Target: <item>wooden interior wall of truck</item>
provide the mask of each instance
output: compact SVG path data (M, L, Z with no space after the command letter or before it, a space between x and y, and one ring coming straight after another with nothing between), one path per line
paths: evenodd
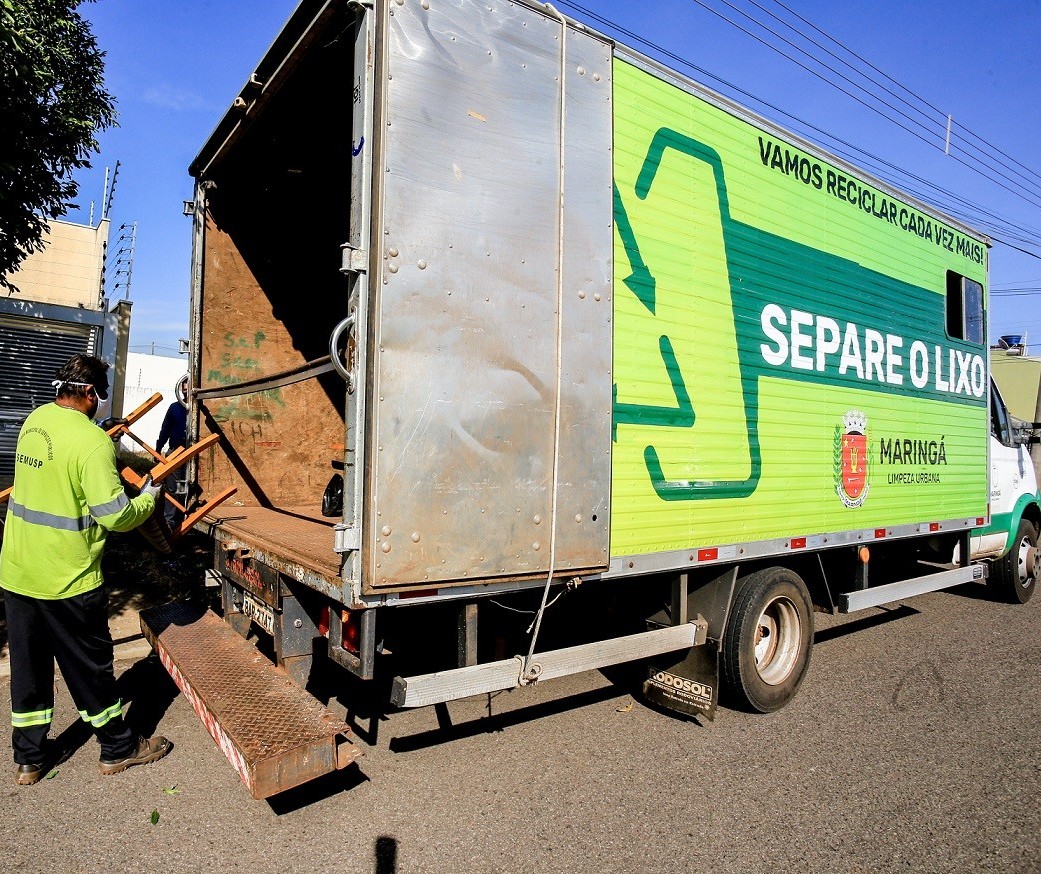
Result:
M207 201L200 315L201 390L275 375L328 354L329 334L347 312L346 281L340 272L341 245L347 237L350 190L350 91L342 70L350 65L350 41L332 42L296 67L256 118L207 175ZM219 483L239 486L239 503L319 516L323 491L343 456L345 383L331 372L290 385L237 396L202 400L199 405L199 438L215 432L222 437L217 447L200 460L198 478L204 491ZM345 83L341 106L330 105L330 79L338 78Z

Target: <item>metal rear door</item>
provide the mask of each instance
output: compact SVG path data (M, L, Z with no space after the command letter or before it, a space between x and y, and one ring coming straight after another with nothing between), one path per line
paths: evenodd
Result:
M612 46L569 27L560 18L515 2L463 0L452 4L389 3L383 40L386 62L380 103L381 166L376 169L379 208L373 314L371 439L368 446L372 493L366 521L366 589L479 581L602 568L608 563L612 386L612 213L611 90Z

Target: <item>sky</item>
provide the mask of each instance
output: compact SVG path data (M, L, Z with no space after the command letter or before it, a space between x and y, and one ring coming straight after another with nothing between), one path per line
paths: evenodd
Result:
M79 171L77 207L64 218L86 224L93 201L95 222L102 208L106 169L121 164L112 198L109 275L122 237L137 223L130 298L133 302L131 350L173 356L188 331L191 220L182 214L182 203L194 197L189 165L297 4L293 0L99 0L80 6L106 56L106 85L117 101L120 126L100 134L101 149L90 170ZM1041 0L993 0L986 4L964 0L825 0L783 0L787 7L854 52L868 62L955 121L952 155L959 155L959 124L975 133L1029 170L1041 174ZM775 0L576 0L577 5L560 0L561 11L627 43L634 40L589 17L582 9L696 65L708 75L682 71L814 141L798 123L810 124L1033 233L1035 251L1041 248L1041 208L1018 196L1030 190L1003 180L1004 189L944 154L942 142L925 143L824 82L711 11L755 29L734 7L769 22L763 8L791 17ZM1041 260L996 242L991 252L991 339L1010 333L1025 334L1032 354L1041 354L1041 294L1000 294L1013 286L1041 288ZM123 297L125 287L110 288L110 298ZM658 51L637 43L635 47L653 56ZM779 41L760 30L760 35L775 45Z

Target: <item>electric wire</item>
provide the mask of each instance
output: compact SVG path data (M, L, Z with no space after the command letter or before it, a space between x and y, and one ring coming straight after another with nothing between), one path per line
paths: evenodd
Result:
M800 130L822 138L827 142L841 144L859 156L866 156L889 167L900 176L910 175L896 166L789 112L650 40L572 0L558 0L558 4L573 10L593 21L610 33L615 33L661 57L669 59L678 65L716 83L729 93L736 94L753 104L767 109L779 117L786 119ZM1041 258L1041 249L1030 250L1017 245L1004 237L1028 244L1034 239L1029 231L1020 229L1018 234L991 234L993 240L1032 257ZM919 177L913 177L928 187L953 197L957 196ZM831 145L832 149L855 164L860 162ZM983 207L973 204L969 207L978 211L987 212ZM1015 224L1008 222L1006 227L1018 229ZM894 183L897 188L906 187L901 183ZM956 210L951 210L956 216L960 213ZM1003 220L991 213L999 222ZM890 178L883 180L894 184ZM922 197L929 201L933 197ZM993 182L986 174L981 174Z
M1029 242L1041 238L1041 230L1028 228L1011 223L998 214L959 195L892 164L862 149L851 147L853 154L833 145L832 150L839 155L870 170L882 180L923 200L937 204L953 215L973 215L975 224L982 216L986 222L1025 242ZM925 192L907 180L912 180L930 190Z
M875 66L866 58L844 44L829 33L818 27L812 22L800 15L793 9L780 0L772 0L779 6L784 9L797 19L805 24L855 58L888 81L908 94L920 103L937 113L943 117L944 113L942 109L934 105L924 98L914 92L906 85L898 81L884 71ZM1027 166L1023 162L1016 159L964 125L959 122L952 121L962 132L967 134L980 143L1018 166L1028 175L1022 178L1032 177L1041 180L1041 174ZM900 98L887 88L887 92L895 97L899 100ZM846 61L842 61L848 67L855 69ZM760 6L755 0L751 0L755 5ZM766 15L772 15L768 10ZM950 115L946 115L948 119L951 119ZM821 46L824 51L829 51ZM1012 170L1007 164L1007 169ZM815 45L819 45L811 40ZM921 112L921 109L915 110Z
M924 111L898 95L881 82L872 78L821 44L763 6L755 0L747 0L754 6L789 29L800 37L826 53L859 76L865 79L872 85L885 91L903 104L909 109L925 118L929 125L937 126L940 130L935 132L939 139L941 130L946 134L947 125L951 121L951 117L921 98L907 87L895 82L892 78L882 73L885 78L892 81L917 100L926 105L931 111L939 114L941 118L932 118ZM1018 177L1025 184L1031 186L1041 194L1041 176L1013 159L1014 163L1018 164L1027 170L1027 174L1022 173L1007 164L988 155L985 151L972 143L967 142L960 145L964 149L968 148L982 156L972 158L997 173L1003 178L1016 184L1016 180L999 171L992 161L996 163L1000 168L1008 171ZM841 72L816 58L802 47L796 45L762 23L727 0L718 0L727 6L749 19L799 52L815 61L828 70L896 112L906 119L912 120L908 115L885 101L879 98ZM816 31L824 36L837 46L860 60L860 56L847 47L842 43L819 28L813 26ZM735 26L741 27L707 6L702 0L693 0L699 5L713 12ZM925 125L915 122L929 133L934 133ZM765 45L777 51L776 47L772 46L761 40ZM775 0L780 7L787 9L779 0ZM950 156L946 143L946 135L944 135L945 149ZM938 148L936 143L928 141L929 145ZM974 137L982 142L986 143L982 138ZM829 81L820 75L823 81ZM781 52L786 58L788 56Z
M931 182L842 139L789 114L789 119L818 135L834 153L854 164L870 170L883 181L924 201L933 203L954 216L967 220L969 224L979 224L997 242L1005 243L1005 236L1028 245L1038 246L1041 239L1041 231L1016 224L992 211L936 184ZM1041 247L1026 254L1037 256L1041 253ZM925 188L916 186L907 180L912 180Z
M830 80L818 71L814 70L732 19L710 6L703 0L693 0L693 2L732 26L791 61L801 68L850 97L873 112L880 112L877 108L866 103L860 98ZM855 88L866 91L862 86L834 68L816 59L801 47L726 0L718 0L726 6L745 17L788 46L808 57ZM883 105L892 110L912 124L929 134L939 133L930 130L928 126L908 115L898 108L874 95L869 95ZM931 141L896 121L904 130L931 145Z
M929 139L898 120L888 116L878 108L799 60L791 55L712 7L702 0L691 0L696 4L798 66L802 69L844 94L853 100L906 132L931 148L938 148ZM949 156L955 161L978 173L1003 189L1033 206L1041 208L1041 199L1036 200L1024 193L999 181L968 161L951 152ZM1001 178L1015 185L1016 181L993 167L978 160L972 159ZM809 55L765 25L760 22L755 22L762 28L787 44ZM830 72L864 91L864 89L839 72L823 64ZM907 115L882 99L875 97L878 102L907 119ZM912 123L924 129L923 125L912 119ZM736 8L725 0L721 0L727 5Z

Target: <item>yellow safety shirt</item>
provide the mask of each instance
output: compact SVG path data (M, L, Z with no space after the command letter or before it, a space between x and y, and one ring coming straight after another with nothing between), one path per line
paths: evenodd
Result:
M108 531L129 531L149 517L156 503L151 495L143 494L131 499L126 496L116 469L115 448L110 438L82 412L50 402L31 413L22 426L16 446L14 487L10 497L0 557L0 588L26 596L50 600L76 596L95 589L103 583L100 563Z

